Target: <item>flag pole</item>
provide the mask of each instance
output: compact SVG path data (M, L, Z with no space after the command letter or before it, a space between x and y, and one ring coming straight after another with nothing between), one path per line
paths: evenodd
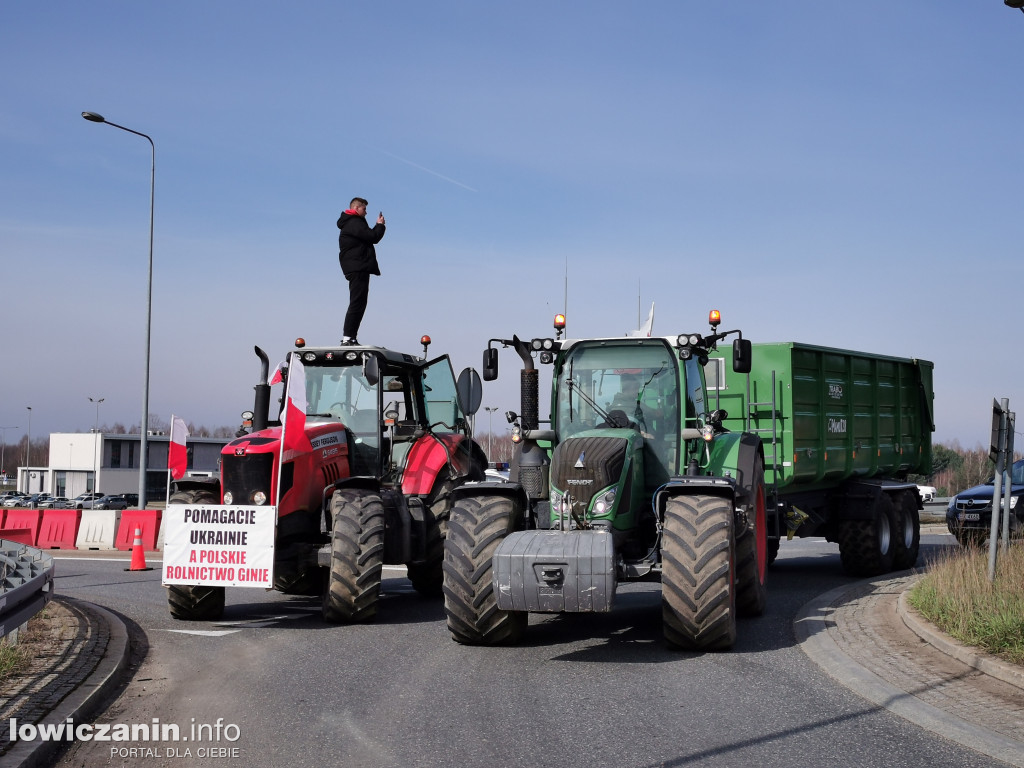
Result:
M167 476L165 484L165 509L169 505L170 485L171 478L170 457L171 445L174 438L173 430L175 417L172 412L171 419L171 433L169 437L168 446Z

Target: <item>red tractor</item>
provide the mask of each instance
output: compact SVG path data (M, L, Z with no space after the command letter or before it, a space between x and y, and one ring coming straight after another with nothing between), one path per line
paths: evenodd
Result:
M321 594L324 619L334 622L362 622L376 616L383 564L405 564L413 587L423 596L442 596L442 560L452 490L466 482L484 480L487 457L470 435L469 419L479 407L481 386L477 372L467 368L456 382L447 354L427 361L428 337L423 337L423 358L372 346L309 348L300 338L280 371L286 383L289 365L298 355L304 369L306 410L305 433L310 449L281 458L282 422L269 420L270 391L268 356L257 346L262 372L256 391L254 412L243 413L243 430L222 450L220 481L177 481L170 504L260 507L277 503L273 561L273 587L289 594ZM225 605L225 586L202 584L168 584L171 616L187 620L220 619Z

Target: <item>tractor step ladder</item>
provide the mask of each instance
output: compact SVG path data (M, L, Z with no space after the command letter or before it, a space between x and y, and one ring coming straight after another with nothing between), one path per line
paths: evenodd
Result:
M780 415L777 409L776 392L776 370L771 371L771 394L769 400L752 402L750 391L750 378L747 376L747 396L746 431L754 433L761 437L763 445L770 446L770 454L765 452L765 468L772 470L772 480L770 484L766 483L772 508L776 510L774 535L781 537L783 517L780 513L778 498L778 480L782 466L779 456L780 441L778 430ZM770 426L754 426L754 423L760 425L766 418L770 418ZM767 413L760 410L765 409Z

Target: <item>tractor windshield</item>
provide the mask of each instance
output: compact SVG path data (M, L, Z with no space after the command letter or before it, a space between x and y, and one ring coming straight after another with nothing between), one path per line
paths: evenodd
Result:
M353 474L376 474L380 465L381 428L380 401L377 387L370 384L363 375L362 367L358 365L331 367L307 366L305 367L306 381L307 415L309 421L333 420L344 424L354 436L353 461Z
M556 379L555 425L561 440L586 430L610 427L631 427L641 432L661 465L670 473L676 462L680 424L679 415L680 387L677 363L671 350L661 340L651 340L641 343L632 340L620 342L581 343L574 346L562 360Z

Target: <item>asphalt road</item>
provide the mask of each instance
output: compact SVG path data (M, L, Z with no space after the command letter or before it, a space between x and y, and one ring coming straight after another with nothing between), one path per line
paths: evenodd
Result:
M770 576L770 603L765 616L740 622L737 646L726 654L671 653L661 641L659 584L621 587L613 613L596 615L532 616L525 644L512 648L465 648L449 640L441 602L420 600L400 571L385 571L385 595L375 624L333 627L320 621L318 601L256 590L229 590L225 620L215 625L172 621L158 572L124 572L125 562L59 559L56 584L58 593L104 605L128 620L142 661L125 690L97 722L175 724L186 738L195 726L222 724L220 741L206 728L201 741L108 743L78 742L59 766L128 765L361 766L488 766L564 767L703 766L990 766L992 761L908 723L839 686L804 654L794 640L793 620L801 605L817 594L853 581L842 572L836 547L817 539L785 543ZM924 536L925 555L953 542L949 536ZM238 751L200 758L211 747ZM126 753L110 748L152 750Z

